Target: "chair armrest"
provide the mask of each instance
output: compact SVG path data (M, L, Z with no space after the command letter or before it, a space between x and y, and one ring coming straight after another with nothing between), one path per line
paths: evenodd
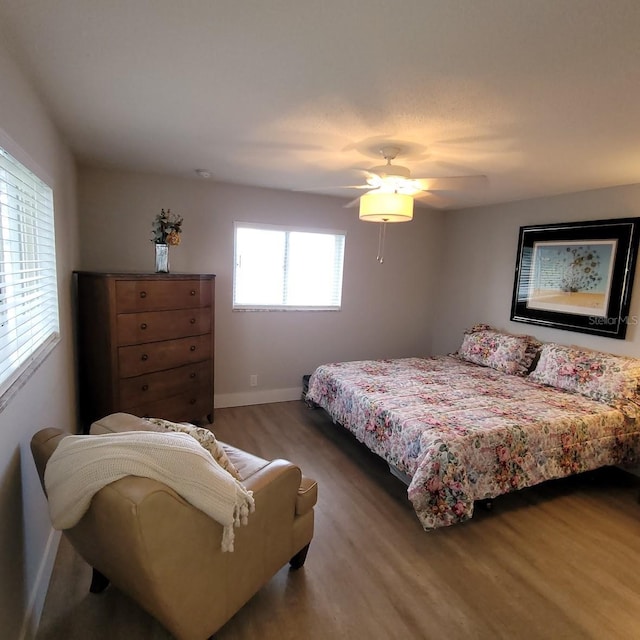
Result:
M296 503L296 515L302 515L307 513L314 507L317 502L318 492L317 482L314 480L305 476L302 476L302 480L298 492Z
M46 496L46 491L44 483L44 475L47 462L63 438L70 435L57 428L51 428L40 429L33 437L30 444L32 454L42 487Z

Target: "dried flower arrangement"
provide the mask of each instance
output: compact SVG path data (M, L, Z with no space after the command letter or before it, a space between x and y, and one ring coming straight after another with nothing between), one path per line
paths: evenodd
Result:
M159 244L165 244L173 246L180 244L180 236L182 229L183 218L176 214L172 214L170 209L165 210L162 208L161 213L157 214L154 220L152 228L153 237L152 242Z

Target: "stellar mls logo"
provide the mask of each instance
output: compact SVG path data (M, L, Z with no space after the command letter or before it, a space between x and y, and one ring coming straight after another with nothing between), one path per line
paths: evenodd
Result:
M640 317L636 315L629 316L624 316L619 319L616 317L607 317L589 316L589 326L595 326L610 325L625 324L628 326L634 326L638 325L640 321Z

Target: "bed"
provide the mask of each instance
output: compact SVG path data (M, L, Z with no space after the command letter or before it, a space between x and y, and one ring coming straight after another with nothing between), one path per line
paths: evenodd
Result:
M638 396L640 360L612 356L549 343L542 345L525 336L518 354L503 345L513 337L482 325L467 331L462 347L455 355L336 363L319 366L310 378L306 401L322 407L330 416L389 464L398 476L408 481L408 496L424 529L429 530L471 519L475 501L488 499L538 483L609 465L632 466L640 463L640 407ZM532 362L539 354L539 362L532 372Z

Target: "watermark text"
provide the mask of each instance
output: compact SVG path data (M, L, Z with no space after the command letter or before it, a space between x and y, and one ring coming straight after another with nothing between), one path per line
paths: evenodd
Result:
M589 316L589 326L615 325L620 324L625 324L628 326L637 326L640 322L640 316L635 315L616 317L611 317Z

